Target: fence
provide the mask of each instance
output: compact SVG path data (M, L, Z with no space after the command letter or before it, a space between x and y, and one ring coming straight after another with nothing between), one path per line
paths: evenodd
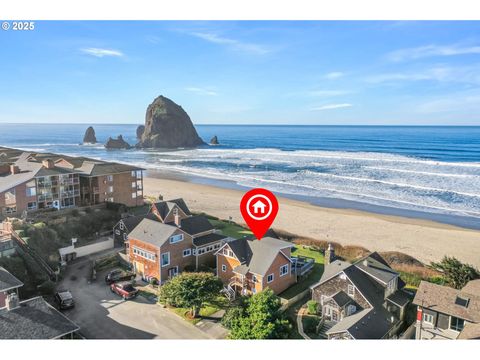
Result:
M106 250L113 249L114 247L114 241L113 237L108 237L107 239L101 240L82 246L76 247L75 244L59 249L59 253L61 258L62 263L66 262L75 258L86 256Z

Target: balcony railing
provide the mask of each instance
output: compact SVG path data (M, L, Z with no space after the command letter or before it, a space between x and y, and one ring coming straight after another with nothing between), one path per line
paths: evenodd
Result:
M292 273L294 273L299 276L303 276L304 275L313 269L315 261L313 258L301 256L297 256L299 257L291 257L292 263Z

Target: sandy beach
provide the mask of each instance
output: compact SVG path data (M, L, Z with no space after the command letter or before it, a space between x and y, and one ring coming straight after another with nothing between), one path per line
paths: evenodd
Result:
M324 208L304 202L278 197L280 209L272 228L315 239L335 241L343 245L359 245L373 251L399 251L412 256L425 263L440 260L444 255L454 256L463 261L480 268L480 232L426 220L375 214L356 210ZM177 180L148 177L144 179L144 194L157 197L161 195L166 199L183 197L192 211L207 213L226 220L230 217L236 222L244 223L239 210L239 204L244 192L235 190Z

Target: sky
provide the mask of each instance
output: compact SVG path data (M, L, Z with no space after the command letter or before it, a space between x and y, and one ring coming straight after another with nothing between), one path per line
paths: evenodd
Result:
M36 21L34 31L0 31L0 123L143 123L147 106L158 95L167 96L185 109L195 124L424 125L480 125L480 22L406 22L274 21L237 22L229 21L203 22L156 21L152 22Z

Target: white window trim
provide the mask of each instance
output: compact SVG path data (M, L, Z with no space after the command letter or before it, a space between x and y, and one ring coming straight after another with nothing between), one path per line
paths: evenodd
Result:
M348 286L347 284L347 292L348 296L353 297L355 296L355 288L354 286L349 284ZM352 289L352 291L350 294L350 289Z
M183 253L183 257L186 257L191 256L192 252L192 249L190 248L186 249L184 249L182 255ZM184 253L189 252L186 254Z
M170 244L175 244L180 242L184 240L184 235L182 234L174 234L176 235L172 235L169 240ZM179 236L180 236L180 240L172 241L173 238Z
M282 277L288 274L289 270L289 264L285 264L281 266L279 270L280 277ZM285 268L286 266L286 272L284 273L282 273L282 269Z
M156 262L155 261L156 254L155 253L144 250L144 249L133 246L133 253L138 256L152 262Z
M226 272L227 268L225 264L222 264L222 272Z
M423 312L423 322L433 325L433 321L434 319L433 315ZM431 321L429 320L426 319L431 319Z
M165 267L170 265L170 252L165 252L167 253L162 253L161 256L160 261L161 267ZM164 255L168 255L168 263L164 264L163 263L163 257Z
M272 273L268 275L267 276L267 283L270 283L274 281L274 274ZM268 280L271 275L272 279L270 281Z

